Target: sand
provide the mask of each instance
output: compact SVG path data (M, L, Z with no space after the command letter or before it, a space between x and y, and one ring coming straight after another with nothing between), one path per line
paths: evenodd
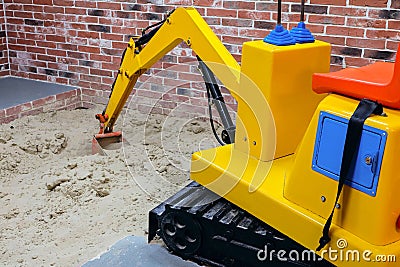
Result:
M122 148L107 151L107 156L91 155L91 138L98 130L98 125L93 115L101 111L102 107L90 109L50 112L22 118L0 127L0 266L79 266L100 254L117 241L128 235L146 236L148 211L173 194L189 182L190 153L200 149L216 146L208 123L201 119L180 119L168 116L141 114L133 110L120 117L116 129L123 130L124 140Z

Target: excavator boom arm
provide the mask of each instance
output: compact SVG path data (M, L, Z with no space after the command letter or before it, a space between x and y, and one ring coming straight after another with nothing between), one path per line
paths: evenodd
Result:
M181 7L174 10L147 43L144 47L137 43L132 38L125 51L117 77L113 86L113 90L106 108L102 115L98 114L102 119L100 133L103 133L103 129L107 132L112 132L114 124L126 102L138 78L167 53L183 41L208 65L211 70L235 97L239 83L240 71L240 67L238 63L221 42L197 11L193 8L183 8ZM219 64L208 64L210 62ZM223 68L220 66L228 66Z

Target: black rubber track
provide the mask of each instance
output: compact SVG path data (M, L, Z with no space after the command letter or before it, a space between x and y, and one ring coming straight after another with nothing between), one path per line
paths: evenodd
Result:
M193 182L149 212L149 232L148 241L153 240L156 235L160 236L171 251L185 259L189 259L199 263L214 266L271 266L275 267L286 266L322 266L330 267L334 265L311 254L302 246L268 225L202 186ZM277 255L278 250L283 250L287 252L283 257L286 261L278 260ZM263 252L267 248L267 255Z

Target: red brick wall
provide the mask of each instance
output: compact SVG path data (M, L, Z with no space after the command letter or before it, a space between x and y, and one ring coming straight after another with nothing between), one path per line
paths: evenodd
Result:
M71 109L82 107L88 107L81 103L81 90L75 89L70 91L54 95L52 95L32 101L4 109L0 109L0 124L7 123L19 118L30 115L34 115L49 111Z
M6 29L6 26L4 14L4 7L3 3L0 3L0 77L3 76L9 75L8 52L7 47Z
M232 54L240 61L241 45L244 41L262 38L274 27L276 1L170 0L137 0L136 3L124 1L42 0L4 0L6 9L11 75L75 85L82 88L82 99L87 102L104 102L107 96L120 61L120 56L130 35L139 34L140 29L163 18L165 12L180 4L194 6L198 9ZM315 34L317 38L332 43L332 55L331 60L333 69L350 66L361 66L379 60L393 60L400 38L400 0L308 0L306 19L308 26ZM188 101L186 110L193 111L193 106L199 107L199 112L206 112L205 105L201 108L199 103L204 104L204 90L189 82L170 92L159 105L159 111L167 111L176 106L176 101ZM180 73L172 72L160 78L160 83L147 84L149 91L141 93L141 97L161 97L160 85L191 77L192 68L183 65ZM194 59L191 50L182 46L164 58L149 74L153 74L162 68ZM283 3L283 21L286 26L294 27L299 17L299 0L290 0ZM151 103L143 100L142 109L148 108Z

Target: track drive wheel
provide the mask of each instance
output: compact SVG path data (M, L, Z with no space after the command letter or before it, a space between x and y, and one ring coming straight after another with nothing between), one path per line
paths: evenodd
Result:
M180 211L170 211L165 214L161 220L160 227L160 234L167 247L177 254L184 258L188 258L194 255L201 246L201 229L200 225L197 220L188 214Z

